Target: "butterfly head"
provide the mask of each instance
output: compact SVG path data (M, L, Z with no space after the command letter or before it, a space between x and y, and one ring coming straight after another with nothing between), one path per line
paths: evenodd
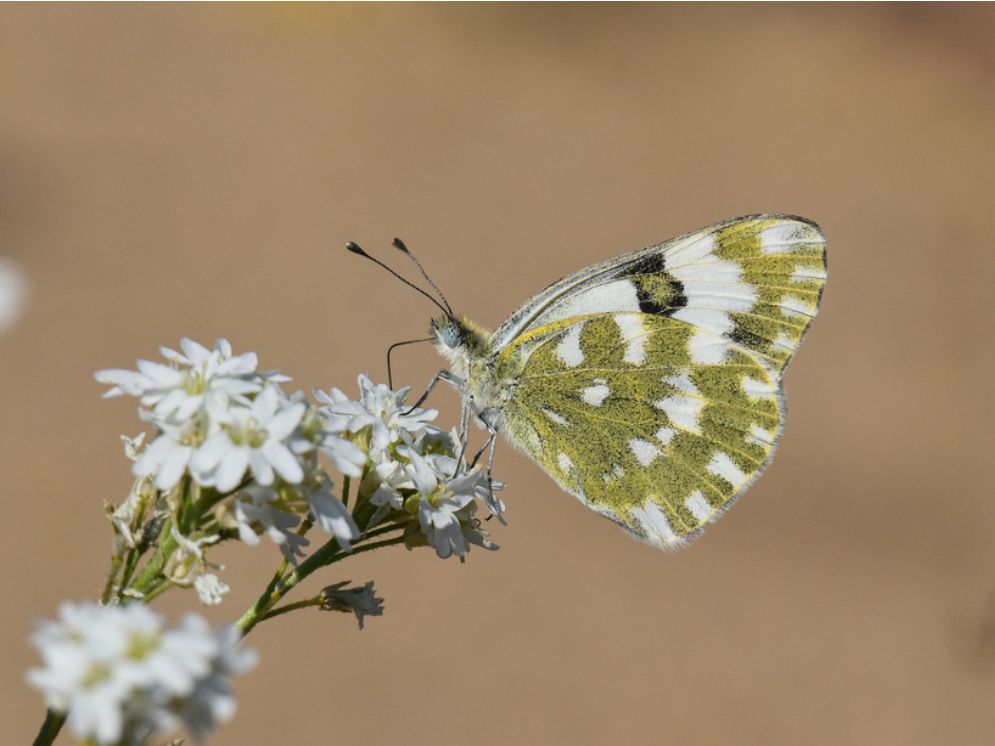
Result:
M487 331L465 318L447 314L431 320L430 334L438 352L449 361L456 375L464 375L468 361L472 357L483 355L487 348L489 335Z

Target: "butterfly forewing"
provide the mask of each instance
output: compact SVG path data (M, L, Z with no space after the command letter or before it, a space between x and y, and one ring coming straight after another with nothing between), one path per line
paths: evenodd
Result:
M782 419L773 374L748 353L729 349L722 363L695 362L691 340L698 331L688 324L662 315L616 312L590 314L548 324L519 337L498 356L498 377L518 381L505 408L506 431L510 437L566 490L591 508L617 522L634 535L659 547L673 547L694 535L736 497L768 462ZM725 340L713 335L714 343L721 348Z
M632 312L672 318L686 323L699 332L689 340L691 356L698 363L722 363L732 346L751 354L779 374L799 344L817 310L826 276L824 237L815 224L800 218L781 216L756 216L732 220L598 264L569 276L543 290L510 317L493 335L492 346L496 352L543 326L591 313Z

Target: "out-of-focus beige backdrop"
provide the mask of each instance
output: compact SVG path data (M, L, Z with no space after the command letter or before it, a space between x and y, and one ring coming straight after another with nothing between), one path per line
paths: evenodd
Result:
M53 615L61 598L94 599L104 578L110 535L100 502L121 499L131 484L117 435L138 430L133 400L101 401L93 370L126 366L187 334L206 343L220 335L294 377L296 385L354 388L360 370L382 378L385 345L424 333L432 307L341 246L352 239L397 262L388 241L398 234L418 253L458 309L491 326L546 283L587 264L731 216L766 211L802 214L820 222L829 237L831 277L820 317L787 375L790 422L773 466L736 507L688 549L672 556L638 544L582 507L505 444L497 456L511 525L494 529L500 552L473 551L465 565L402 549L355 559L343 571L356 582L375 578L388 610L360 633L346 615L300 614L262 625L250 638L263 663L238 683L240 711L214 743L605 744L991 744L995 738L995 512L991 478L992 218L995 165L995 18L991 6L338 6L7 7L0 10L0 251L27 271L33 295L25 316L0 342L0 471L3 483L0 741L25 744L41 722L42 700L21 681L37 657L26 641L32 619ZM272 545L222 550L233 593L210 618L231 621L255 597L278 558ZM439 363L425 346L397 355L398 378L420 388ZM196 603L192 594L173 593L162 607L172 615ZM450 418L456 396L442 390L436 400Z

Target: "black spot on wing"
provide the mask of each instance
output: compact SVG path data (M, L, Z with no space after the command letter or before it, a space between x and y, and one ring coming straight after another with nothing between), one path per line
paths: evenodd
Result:
M687 305L688 300L682 282L667 272L664 257L658 253L653 253L626 268L626 275L634 278L636 287L640 311L647 314L669 316ZM653 278L655 282L640 282L639 277ZM666 284L666 291L661 294L659 285L661 281ZM665 304L659 301L666 297Z
M666 315L672 310L667 306L661 305L654 300L647 292L645 288L642 284L637 283L637 295L640 311L647 314L660 315Z
M653 252L634 263L626 267L625 274L630 276L641 275L657 275L665 273L666 269L664 257L658 252Z

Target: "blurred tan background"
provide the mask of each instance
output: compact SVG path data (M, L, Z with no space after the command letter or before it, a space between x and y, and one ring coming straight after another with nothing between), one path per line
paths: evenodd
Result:
M95 598L103 581L110 538L100 501L121 499L131 484L117 435L138 431L133 400L101 401L93 370L126 366L187 334L206 343L221 335L303 386L354 388L360 370L383 380L386 344L424 333L431 305L341 248L347 239L396 261L388 242L398 234L418 253L458 309L490 327L547 282L590 263L727 217L761 211L798 213L819 221L830 239L830 281L820 317L787 376L790 422L773 466L734 510L687 550L671 556L636 543L564 494L506 444L498 453L497 476L508 481L509 528L494 527L500 552L474 550L464 566L424 551L366 554L324 579L376 580L388 610L360 633L345 615L298 614L261 626L250 638L263 663L239 682L240 712L214 743L604 744L991 744L995 738L995 510L992 498L992 218L995 165L995 16L992 6L343 6L4 7L0 12L0 254L20 263L32 287L24 318L0 340L0 468L4 487L1 722L4 743L26 743L41 723L42 701L21 679L38 658L26 642L32 619L52 616L61 598ZM267 545L225 549L233 593L211 618L233 620L259 592L278 555ZM397 377L421 388L440 362L426 345L397 355ZM173 615L196 603L192 594L173 593L162 607ZM435 400L451 417L456 396L445 390Z

